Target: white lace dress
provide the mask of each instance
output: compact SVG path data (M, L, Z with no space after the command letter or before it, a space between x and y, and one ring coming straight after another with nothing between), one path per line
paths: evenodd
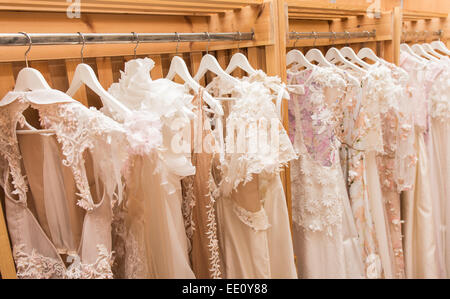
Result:
M29 92L9 92L0 103L0 171L2 175L1 185L5 192L6 216L19 278L112 278L111 226L113 201L121 200L121 168L126 156L127 144L123 127L95 109L88 109L63 93L55 90L37 90ZM56 131L55 134L16 135L17 128L25 128L25 118L23 112L30 107L38 111L42 128Z
M339 102L343 99L346 80L332 68L317 68L298 72L288 72L288 84L290 85L291 99L289 103L290 135L299 158L291 163L292 211L294 226L293 238L299 276L301 278L364 278L364 264L362 259L361 250L356 237L355 224L350 206L345 183L339 159L339 151L340 143L336 135L340 122L339 118L342 113L343 104Z
M215 96L223 96L231 94L237 100L224 102L227 115L225 122L225 151L217 162L218 168L216 179L220 192L217 202L217 216L220 248L223 259L225 278L297 278L295 266L287 206L279 173L283 165L296 157L286 132L279 119L276 107L272 102L272 96L263 75L259 73L255 77L245 78L235 87L217 77L209 87Z
M124 120L128 133L138 145L143 140L147 141L133 151L133 164L129 165L126 177L127 202L122 211L124 220L122 225L118 224L117 233L123 236L119 252L125 260L121 276L129 278L195 278L190 263L188 253L189 242L186 234L182 208L181 178L195 174L195 169L190 162L190 121L193 116L191 104L192 96L187 93L184 86L165 79L152 81L149 74L154 65L153 61L147 58L128 61L119 82L114 84L109 88L109 92L127 106L134 111L129 118ZM124 118L120 115L113 115L118 119Z

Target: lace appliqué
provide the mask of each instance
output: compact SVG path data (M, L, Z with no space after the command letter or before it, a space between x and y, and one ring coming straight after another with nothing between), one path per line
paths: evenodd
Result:
M67 269L61 260L46 257L38 253L33 249L30 254L24 251L25 245L14 246L13 253L17 268L17 277L24 279L44 279L55 278L78 279L112 279L113 275L111 270L112 260L112 254L107 252L108 251L104 245L97 245L98 255L96 262L92 264L86 264L79 262L80 258L77 256L71 256L74 261Z
M234 212L243 223L250 227L255 231L261 231L266 230L271 226L269 223L268 217L264 208L262 208L258 211L256 212L251 212L245 209L234 203L233 204L233 210Z
M0 155L8 162L3 165L8 168L7 163L9 166L9 171L11 175L14 189L11 193L18 196L21 202L26 203L27 198L28 186L26 176L22 175L21 168L21 159L22 159L19 148L17 139L14 133L18 121L23 127L25 120L22 113L28 105L25 100L20 99L15 103L11 104L3 108L4 110L0 116L0 129L3 133L0 136ZM7 169L6 168L2 170L2 176ZM19 108L15 106L19 104Z
M239 86L229 86L225 89L226 83L219 80L213 80L213 88L218 96L231 93L238 98L232 107L226 121L225 155L221 162L222 180L219 185L224 197L227 196L241 184L245 184L253 179L253 174L268 173L279 173L283 167L291 160L297 157L287 134L278 117L276 108L273 103L269 88L261 82L240 81Z
M77 194L80 198L76 204L87 210L93 210L94 206L86 173L84 167L84 161L83 154L85 150L94 148L94 140L99 138L104 140L107 144L111 144L114 133L121 133L125 137L123 128L116 122L110 119L94 108L90 108L90 113L83 112L84 107L73 103L54 106L45 106L40 108L41 125L48 129L52 129L56 131L57 139L61 145L64 156L63 164L71 168L73 173L76 184L79 191Z
M192 211L196 204L196 200L194 192L194 176L184 177L181 181L183 193L182 210L184 221L186 233L188 240L191 240L195 229L195 224L193 220L193 215ZM190 244L189 251L192 249Z
M216 279L222 278L222 275L220 265L219 244L217 234L217 222L216 218L215 205L216 199L220 193L217 187L211 174L209 178L209 187L210 193L207 195L210 199L210 201L206 207L207 209L207 227L208 229L206 233L209 242L208 247L210 254L210 266L209 270L211 274L211 278Z

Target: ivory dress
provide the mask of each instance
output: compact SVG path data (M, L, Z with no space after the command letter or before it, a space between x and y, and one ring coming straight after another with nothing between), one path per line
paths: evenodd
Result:
M426 78L427 82L426 87L429 104L429 136L427 142L428 152L430 164L431 184L433 195L434 209L436 212L434 217L437 235L439 263L441 273L441 277L447 278L449 269L447 248L448 244L447 233L448 204L450 191L449 187L450 161L448 157L449 151L449 139L448 134L450 115L450 97L448 93L450 89L449 64L450 59L445 58L438 62L430 62L427 69Z
M361 249L358 243L355 225L348 197L339 157L340 142L336 135L341 125L341 119L346 82L335 68L321 68L317 67L312 70L306 70L298 72L288 72L288 83L291 87L291 99L289 103L290 135L299 158L291 163L292 203L294 228L293 237L299 277L304 278L365 278Z
M126 157L127 145L124 128L117 123L96 110L87 108L63 93L55 90L38 90L29 92L9 92L0 103L0 154L0 169L3 176L1 184L5 192L6 215L13 248L13 253L19 278L112 278L111 227L113 201L121 200L121 167ZM23 112L30 107L36 109L39 113L42 128L56 131L52 134L15 135L17 128L25 128L25 118Z
M118 225L118 235L122 234L122 254L126 262L124 276L130 278L195 278L188 255L189 241L186 234L182 208L182 196L181 179L196 172L190 161L190 121L194 115L191 106L192 96L187 94L184 86L165 79L152 81L149 74L155 63L151 60L146 58L128 61L119 82L112 85L108 90L112 95L134 111L130 118L123 120L135 142L142 140L148 141L133 151L135 162L128 167L127 180L127 202L122 211L125 225ZM124 119L123 115L113 115L118 119Z
M377 159L378 170L380 175L380 180L390 235L390 246L393 250L393 274L395 278L405 278L405 270L402 239L402 227L400 197L401 191L410 189L413 183L411 178L413 177L410 165L415 159L413 143L407 141L412 141L414 132L413 127L413 119L411 109L407 107L411 104L406 96L406 83L408 79L408 75L404 70L382 60L382 65L386 67L390 70L390 75L388 79L391 82L385 86L385 91L392 99L398 103L398 107L391 107L387 112L382 114L381 122L382 120L383 144L384 152L378 154ZM403 142L406 146L402 147Z
M429 92L431 108L430 106L432 136L430 153L432 166L435 176L431 181L437 183L432 189L439 192L440 210L440 217L439 230L441 237L441 247L443 263L445 266L446 278L448 278L450 273L450 192L450 138L448 133L450 129L450 58L444 58L440 60L443 62L441 73L436 76L431 76L434 80Z
M341 132L338 136L342 142L340 152L341 165L347 185L348 193L358 235L359 244L362 251L362 257L365 264L365 276L368 278L382 278L383 274L374 224L371 207L369 200L368 185L366 174L367 170L367 160L365 148L360 145L361 137L365 135L369 122L365 121L366 115L362 106L364 101L361 84L358 80L354 80L347 75L352 70L348 70L343 74L347 74L346 79L346 89L345 100L342 101L343 109L343 118Z
M400 66L407 71L410 77L407 84L408 94L412 104L415 108L414 112L415 124L415 148L418 161L411 166L415 168L415 183L412 189L404 193L402 200L402 213L405 221L403 247L404 245L405 269L407 278L440 278L442 274L439 263L439 254L438 235L435 222L434 217L438 216L434 207L430 177L430 163L426 143L428 127L428 115L429 111L427 97L425 77L426 73L425 65L420 63L409 54L402 52L400 59Z
M272 102L271 91L266 86L268 79L259 72L252 77L242 79L238 85L232 86L226 81L216 76L209 88L215 96L223 96L231 94L236 100L223 102L228 113L225 122L225 151L216 162L218 167L215 177L220 192L217 201L217 215L220 249L223 259L225 278L297 278L287 207L281 180L279 174L281 167L296 156L287 134L280 121L276 107Z

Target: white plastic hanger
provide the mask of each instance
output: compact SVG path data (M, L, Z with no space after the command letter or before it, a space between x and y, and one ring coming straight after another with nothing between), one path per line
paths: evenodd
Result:
M363 67L365 69L371 68L369 67L371 66L360 58L358 56L351 47L343 47L343 48L339 50L343 57L349 59L351 62L356 63Z
M306 53L305 57L309 62L313 62L316 61L319 65L320 66L330 67L334 66L325 58L320 50L316 49L311 49Z
M333 47L328 50L325 57L329 61L335 64L339 62L343 63L346 66L356 71L365 73L366 71L363 69L359 67L345 58L344 57L338 49Z
M185 62L182 58L178 56L174 56L171 63L168 74L167 73L166 79L173 80L176 75L178 75L193 91L198 92L202 88L200 84L194 80L190 74ZM224 113L221 104L216 100L207 92L205 90L204 95L205 102L214 110L217 115L224 115ZM176 51L178 54L179 36L178 37L178 41Z
M421 62L426 62L426 59L423 58L415 53L408 44L404 43L403 42L400 46L400 50L405 52L409 54L420 61Z
M215 57L209 54L205 54L202 58L197 72L193 78L194 78L194 80L198 82L209 70L218 76L234 84L238 84L239 80L233 77L223 70Z
M450 51L445 45L442 41L438 40L440 41L434 41L430 43L431 47L435 50L437 50L445 54L450 56Z
M193 91L197 92L203 87L196 81L191 76L185 62L182 58L178 56L174 56L172 59L168 74L167 73L166 79L172 80L177 74ZM206 103L213 109L214 113L218 116L223 116L224 112L222 107L220 103L208 93L205 88L203 92L203 96ZM221 118L217 116L216 121L219 138L220 148L224 150L224 145L223 126ZM178 54L179 43L180 41L178 33L176 33L178 39L176 49L176 54Z
M22 69L19 73L17 77L15 86L14 91L25 91L43 89L51 89L51 88L41 73L37 70L29 67L28 62L28 54L30 51L32 46L32 42L31 38L28 34L24 32L19 32L26 36L28 40L29 46L25 54L25 58L26 68Z
M98 80L92 68L88 65L83 63L83 52L85 43L84 36L79 32L80 37L82 38L82 42L81 57L82 63L77 66L72 80L69 88L65 93L72 97L83 84L87 86L95 93L99 96L102 102L106 107L111 108L116 112L120 112L125 114L129 114L132 112L128 108L107 92L102 86Z
M225 71L226 73L231 74L235 69L239 68L251 75L256 73L256 71L251 65L248 60L246 56L241 53L237 53L232 56L232 57Z
M238 30L239 37L238 44L238 53L234 54L230 60L230 61L225 71L226 73L231 74L235 69L239 68L246 72L247 74L251 75L256 73L256 71L251 65L248 60L246 56L239 52L240 46L239 48L239 43L241 40L241 34Z
M441 54L434 50L430 44L427 43L423 43L425 44L422 44L422 48L428 53L440 59L444 57L446 57L446 56Z
M308 61L308 59L304 56L302 52L296 49L289 51L286 56L286 66L288 66L294 63L300 66L303 66L307 68L308 69L312 69L316 66Z
M368 48L362 48L357 54L360 59L369 59L375 62L379 62L381 59L374 53L372 49Z
M37 70L29 67L28 60L28 53L30 52L32 45L31 37L26 32L19 32L28 38L29 47L25 53L25 59L26 67L20 71L16 80L16 84L13 92L6 94L4 98L0 102L0 106L5 106L15 101L19 98L16 94L23 92L44 90L53 90L46 81L42 74ZM37 129L30 125L25 118L24 123L23 123L25 130L16 130L16 134L24 135L27 134L32 134L55 133L55 130L47 129ZM50 100L48 99L40 101L40 97L34 97L27 99L31 102L38 104L61 103L66 103L71 101L71 99L62 95L60 98L54 98Z
M435 61L439 61L439 59L433 56L426 52L420 44L414 44L411 48L416 54L422 57L424 57L430 60Z

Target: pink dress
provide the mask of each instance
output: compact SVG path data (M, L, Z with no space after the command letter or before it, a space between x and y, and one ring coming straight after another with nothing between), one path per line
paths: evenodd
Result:
M353 216L339 159L339 151L340 143L337 134L341 121L343 107L342 102L347 81L333 68L317 68L313 70L308 70L297 72L288 72L288 82L291 87L291 99L289 103L290 137L300 158L291 162L292 202L294 252L297 257L297 267L300 278L361 278L365 277L364 263Z

